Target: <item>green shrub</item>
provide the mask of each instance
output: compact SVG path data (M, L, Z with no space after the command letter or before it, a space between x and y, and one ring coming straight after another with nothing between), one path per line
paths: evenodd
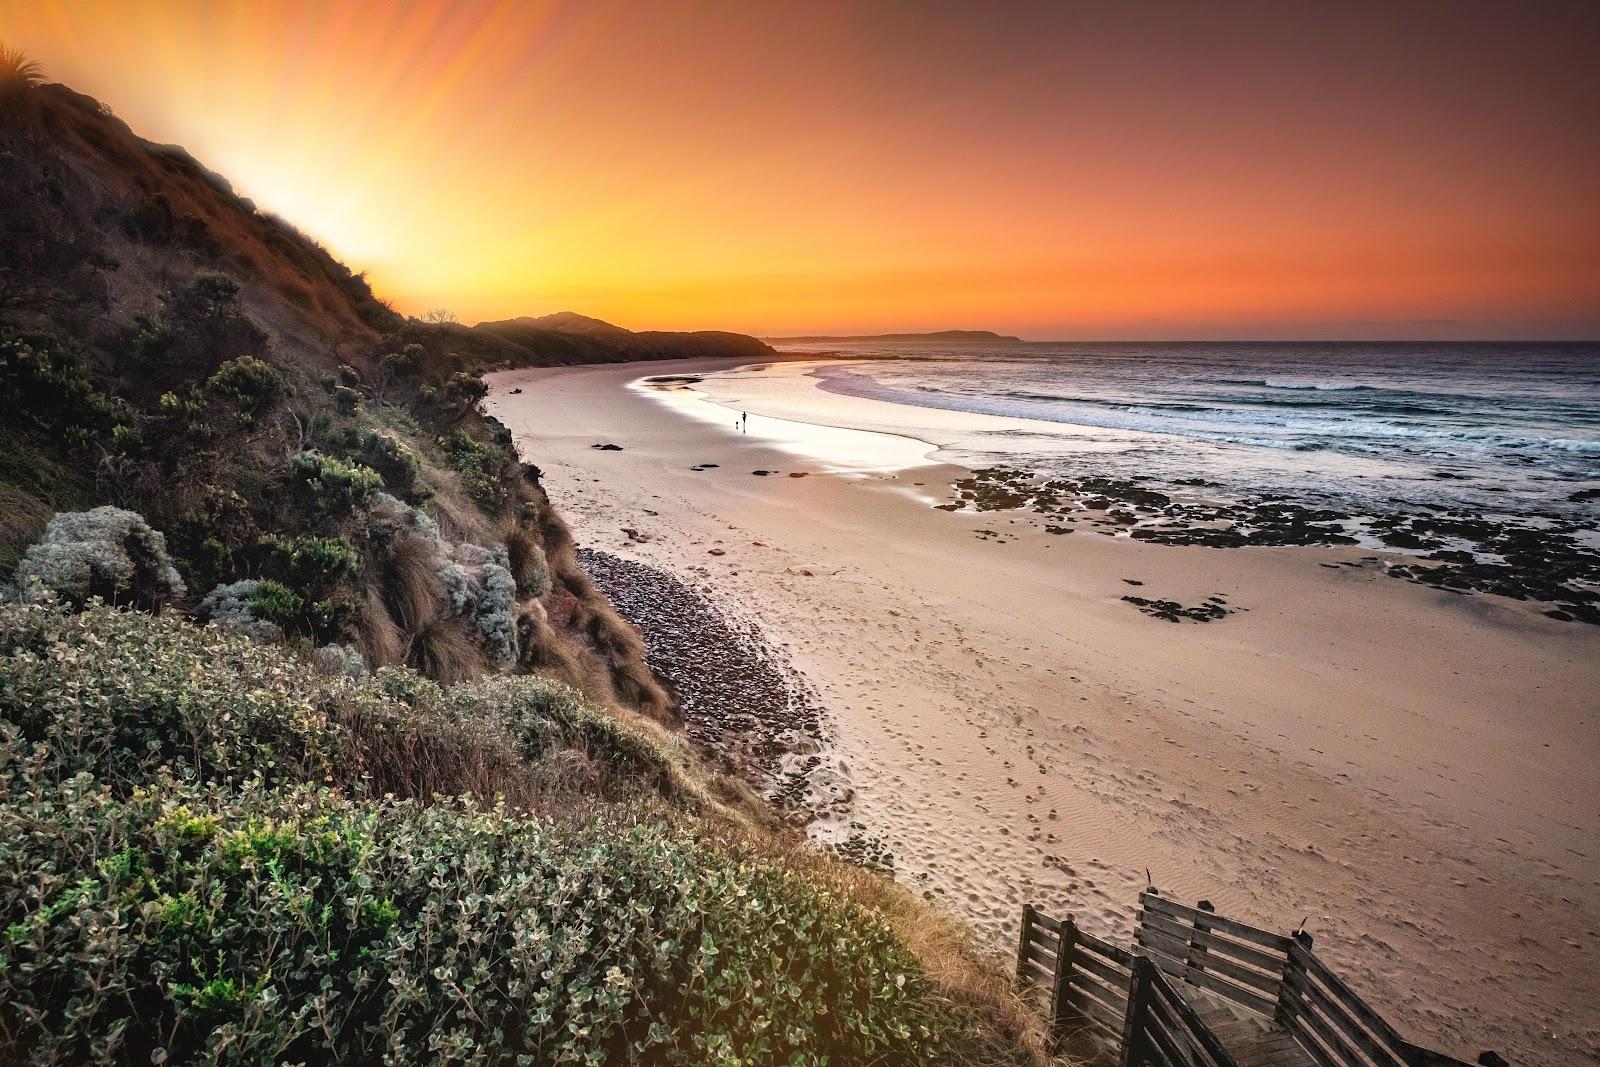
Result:
M227 360L243 356L258 356L267 350L267 334L241 308L239 282L220 272L203 271L196 274L188 285L167 294L164 312L159 321L164 357L161 368L170 379L175 374L191 380L209 377Z
M341 385L334 388L333 395L336 409L343 415L353 415L359 410L364 396L359 390L346 386Z
M273 579L245 579L216 586L196 608L198 616L228 630L262 641L274 641L288 634L308 636L320 642L337 636L351 612L343 602L314 598Z
M445 384L445 394L450 401L463 409L472 408L488 394L488 387L481 377L463 372L457 372L450 377Z
M248 598L253 614L286 629L304 613L306 605L304 599L291 589L279 582L268 579L259 581Z
M345 461L313 450L298 453L292 462L292 473L297 483L309 498L312 505L325 514L343 515L368 502L374 493L383 487L383 478L371 468Z
M78 366L76 356L69 346L48 335L32 334L24 336L0 336L0 409L23 426L31 424L56 439L74 446L85 446L109 434L120 419L111 398L99 390Z
M297 588L324 593L345 578L359 570L361 561L357 548L345 537L296 536L288 537L270 533L261 536L257 544L263 554L263 569Z
M432 494L421 482L421 463L411 449L389 434L369 429L344 429L333 438L331 447L347 457L377 471L382 477L387 491L411 504L423 504Z
M268 411L281 399L284 391L284 381L281 374L269 364L252 356L242 356L224 363L206 383L211 392L234 410L240 422L245 425L252 425L256 418Z
M153 452L164 455L180 466L194 462L197 452L206 448L219 436L219 429L212 417L206 397L198 387L186 386L164 392L158 397L152 419L140 437L151 446Z
M753 856L709 847L685 829L607 821L563 825L463 803L361 802L312 788L218 790L159 778L133 796L112 797L86 778L33 784L0 802L0 1059L61 1062L574 1063L725 1064L915 1062L932 1056L955 1023L913 961L876 918Z
M452 467L461 474L463 486L470 498L488 513L495 514L504 508L508 496L499 476L503 458L502 453L495 447L477 440L458 428L438 440Z
M514 443L514 437L510 429L495 417L486 415L483 420L486 427L490 433L493 443L506 450L510 450Z
M196 609L197 617L223 629L261 641L272 641L283 637L283 629L276 623L257 614L254 598L262 583L259 579L244 579L217 585L201 600Z

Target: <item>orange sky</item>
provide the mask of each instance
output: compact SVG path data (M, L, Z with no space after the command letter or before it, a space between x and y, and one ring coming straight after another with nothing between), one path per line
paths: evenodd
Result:
M41 61L50 75L100 98L151 140L179 142L253 198L320 238L406 312L444 305L466 321L571 308L637 328L717 327L767 333L988 327L1031 337L1600 337L1600 3L1182 4L731 3L295 2L0 0L0 37Z

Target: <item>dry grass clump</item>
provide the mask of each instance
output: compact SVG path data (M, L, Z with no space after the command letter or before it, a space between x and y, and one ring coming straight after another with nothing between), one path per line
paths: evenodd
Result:
M554 596L564 603L567 627L584 638L606 669L610 689L623 703L661 721L676 721L675 703L647 666L643 641L636 630L618 615L578 562L575 543L567 526L557 515L547 511L543 516L543 544L554 587Z
M551 576L542 545L533 530L522 518L511 518L502 526L501 541L505 545L519 594L525 597L538 598L548 595L552 588Z
M45 73L43 67L19 50L0 43L0 112L9 112L28 91L35 88L45 81Z
M480 646L468 623L456 616L432 618L411 634L405 658L406 665L443 684L450 684L474 679L484 675L488 665Z
M360 605L351 622L351 640L367 664L378 665L400 663L405 654L406 648L405 634L395 622L384 600L382 587L376 583L368 583L363 590Z

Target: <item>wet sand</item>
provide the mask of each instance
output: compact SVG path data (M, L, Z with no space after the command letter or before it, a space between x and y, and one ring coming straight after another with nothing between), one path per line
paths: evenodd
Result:
M791 419L815 417L816 404L718 382L714 390L752 412L748 435L735 430L736 411L686 395L668 402L630 384L650 375L688 375L735 365L713 361L519 371L493 376L488 408L509 425L583 544L664 569L702 590L722 609L754 620L817 691L854 793L854 815L892 850L897 877L969 919L988 943L1006 953L1024 900L1123 938L1145 877L1182 900L1211 899L1223 913L1287 932L1306 919L1321 954L1413 1040L1468 1059L1491 1047L1520 1063L1589 1064L1600 1048L1600 632L1543 618L1533 606L1487 596L1456 596L1351 566L1367 549L1162 547L1086 532L1054 536L1026 514L936 511L963 469L944 464L918 438L926 413L856 398L831 398L838 428L819 432ZM1221 594L1234 612L1209 623L1166 623L1121 600L1130 593L1194 605Z

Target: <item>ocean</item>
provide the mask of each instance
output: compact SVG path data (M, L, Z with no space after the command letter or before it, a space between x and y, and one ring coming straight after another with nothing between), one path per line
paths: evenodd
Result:
M1315 343L1043 343L972 345L854 342L829 345L843 361L810 369L826 391L907 405L1034 420L1032 427L966 434L944 450L968 465L1012 465L1047 472L1145 479L1152 486L1202 478L1233 496L1283 496L1365 512L1455 509L1485 516L1562 519L1590 526L1600 523L1600 501L1584 491L1600 488L1600 344Z

